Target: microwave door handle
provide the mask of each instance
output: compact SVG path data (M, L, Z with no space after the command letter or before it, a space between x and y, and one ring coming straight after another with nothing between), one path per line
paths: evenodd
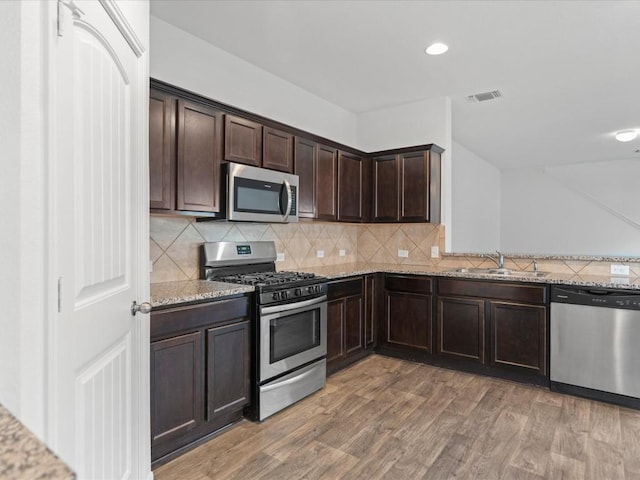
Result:
M290 184L288 180L284 179L283 184L286 190L287 194L287 206L286 211L285 211L283 216L283 220L287 220L290 214L292 206L292 192Z

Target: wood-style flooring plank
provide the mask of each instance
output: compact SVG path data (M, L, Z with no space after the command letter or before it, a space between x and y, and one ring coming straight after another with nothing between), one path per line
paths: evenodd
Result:
M261 423L244 421L215 438L154 471L155 480L319 480L414 480L418 479L521 480L563 479L580 480L640 480L640 412L558 393L541 388L374 355L330 377L325 388Z

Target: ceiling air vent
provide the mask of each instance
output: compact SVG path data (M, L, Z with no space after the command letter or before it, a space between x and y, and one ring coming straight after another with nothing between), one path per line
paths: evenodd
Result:
M496 91L485 92L467 96L467 101L471 103L475 103L485 101L496 99L503 97L500 91L496 90Z

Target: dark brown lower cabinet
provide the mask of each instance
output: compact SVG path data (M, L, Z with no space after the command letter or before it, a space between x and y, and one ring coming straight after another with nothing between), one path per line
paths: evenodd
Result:
M242 297L209 303L171 308L152 312L151 319L150 373L151 377L151 454L154 467L162 464L205 440L220 429L241 419L244 407L250 403L250 330L248 297Z
M437 353L444 357L478 363L499 371L521 376L540 377L541 384L548 374L547 361L548 287L542 285L441 278L438 282L438 294Z
M387 274L385 278L383 324L380 328L381 334L380 344L385 347L416 350L428 353L432 352L432 308L431 281L429 277L419 276Z
M485 363L485 300L461 298L438 297L438 315L437 336L438 340L436 350L438 354Z
M373 286L371 282L366 283L366 277L357 277L329 282L327 321L327 367L328 373L332 373L358 360L371 352L375 344L375 337L373 333L375 329L374 318L375 313L369 306L369 301L375 306L375 298L371 298L366 294L370 292L373 297L374 292L366 289L365 285Z

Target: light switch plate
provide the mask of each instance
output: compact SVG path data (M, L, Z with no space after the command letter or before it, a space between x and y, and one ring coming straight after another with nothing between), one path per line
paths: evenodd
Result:
M625 265L620 265L612 264L610 267L610 271L611 275L622 275L629 276L630 270L629 266Z
M317 258L324 258L325 254L324 250L317 250Z
M285 253L283 252L278 252L276 261L280 262L285 260Z
M439 247L437 246L432 246L431 249L431 258L438 258L439 256Z
M339 252L339 256L342 257L346 256L346 251L344 249L340 249Z
M398 252L398 257L404 258L408 258L409 254L409 252L410 251L406 250L399 249Z

